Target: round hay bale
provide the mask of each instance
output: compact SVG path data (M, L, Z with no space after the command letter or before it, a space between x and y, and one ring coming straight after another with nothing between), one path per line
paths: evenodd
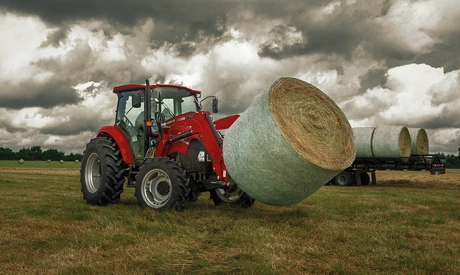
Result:
M372 139L374 134L375 128L376 127L355 127L353 128L352 129L353 133L353 137L356 145L356 158L370 158L374 157L372 149Z
M61 165L62 164L64 163L64 160L61 160L59 161Z
M79 160L75 160L75 163L79 163Z
M24 159L19 159L18 162L19 164L23 164L24 163Z
M410 157L411 151L411 140L409 132L406 127L394 126L380 126L375 129L372 141L372 149L374 157L387 158L391 158Z
M46 161L49 163L52 161L49 159Z
M250 106L226 132L223 147L223 156L229 175L243 190L260 202L272 205L291 205L299 202L308 197L351 164L355 158L356 151L349 122L339 107L325 94L314 86L298 79L292 78L280 78L271 85L265 92L258 96Z
M412 143L411 148L411 155L415 155L428 154L429 152L429 142L428 137L426 131L422 128L408 128L408 130L410 134Z

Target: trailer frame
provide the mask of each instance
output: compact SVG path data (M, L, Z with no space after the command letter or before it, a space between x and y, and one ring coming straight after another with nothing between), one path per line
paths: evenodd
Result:
M445 159L441 158L438 154L422 154L418 155L412 155L406 158L356 158L352 165L331 180L329 183L336 185L367 185L370 183L375 186L377 182L375 171L381 170L386 171L421 171L430 172L431 175L445 174ZM368 173L372 173L370 179Z

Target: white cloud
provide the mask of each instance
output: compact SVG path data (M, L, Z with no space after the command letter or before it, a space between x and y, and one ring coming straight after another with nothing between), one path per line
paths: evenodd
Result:
M29 65L32 60L36 60L40 55L40 51L39 47L45 40L46 35L50 32L43 23L34 17L19 17L7 13L5 14L0 14L0 32L3 38L0 44L0 81L11 81L14 83L18 83L29 78L34 75L33 70Z
M43 108L33 107L35 108L25 108L17 111L13 111L7 116L11 118L11 123L17 127L26 128L39 129L49 124L57 121L62 119L58 117L47 116L42 114Z
M387 33L389 40L395 43L404 45L405 48L409 49L413 52L420 53L426 53L430 51L430 47L434 45L437 41L437 39L433 32L441 19L443 15L436 6L437 6L439 1L430 1L416 2L408 0L403 0L397 2L392 6L387 15L376 20L381 26L384 33Z

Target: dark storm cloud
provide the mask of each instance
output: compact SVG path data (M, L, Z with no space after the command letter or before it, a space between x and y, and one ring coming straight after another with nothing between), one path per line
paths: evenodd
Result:
M447 37L441 42L432 47L432 51L428 53L419 56L414 60L418 63L422 63L429 64L434 67L444 67L445 72L460 69L460 30L455 32L454 32Z
M115 32L127 33L136 31L131 28L151 17L155 25L155 29L152 35L152 46L161 46L165 42L173 44L209 38L219 39L226 30L226 13L232 10L233 3L217 1L195 1L163 0L159 1L137 0L111 0L89 1L57 0L31 1L0 0L0 8L20 14L39 16L45 22L54 27L60 27L64 24L70 24L90 20L99 20L107 22L112 26L104 28L104 34L109 36ZM56 45L66 37L66 28L57 31L48 38L48 43ZM180 54L191 54L195 51L185 43L183 47L178 49Z
M191 56L195 53L197 49L196 46L189 42L185 42L185 43L178 44L174 46L174 49L177 54L178 57L186 57Z
M261 47L259 53L260 57L267 57L279 60L282 59L298 56L319 53L324 53L326 54L333 53L342 55L347 58L350 58L351 53L358 45L361 41L355 36L360 36L359 32L354 32L353 28L345 28L341 23L333 22L329 22L326 24L317 24L313 29L304 30L304 42L295 42L291 44L284 38L284 32L279 29L285 29L285 26L276 26L271 32L274 36L274 38L265 42ZM280 44L276 43L276 41L282 42Z
M297 6L297 11L292 11L290 18L285 18L286 14L280 11L271 13L265 12L266 16L272 16L276 19L284 19L285 24L275 26L270 32L270 38L260 45L259 56L279 60L300 56L317 54L338 55L345 59L350 59L355 51L359 48L363 49L372 59L380 62L383 69L410 63L425 63L434 67L443 67L448 71L460 68L460 32L458 28L450 27L454 30L432 33L426 29L427 35L433 37L437 42L428 53L423 54L415 51L407 44L393 36L397 29L384 27L378 22L384 21L390 10L397 1L393 0L371 2L359 0L350 5L342 2L335 7L330 15L323 14L319 19L315 16L318 12L317 8L322 8L333 1L321 1L302 8L302 4ZM303 35L301 40L288 39L286 35L291 27ZM288 11L289 5L285 7L278 7L283 11ZM414 41L415 45L420 42ZM417 31L425 31L421 29Z
M391 7L392 4L390 0L385 0L382 5L381 11L380 15L383 16L385 16L388 12Z
M11 133L22 132L24 129L22 127L18 127L18 126L13 124L9 117L5 117L0 119L0 129L4 129L8 132Z
M300 9L292 18L289 25L302 33L303 41L291 43L283 37L284 34L283 29L287 26L277 26L271 30L272 38L261 45L259 53L260 57L267 57L275 59L281 59L304 55L319 53L329 54L331 53L341 55L346 58L350 58L352 53L363 40L369 28L364 22L377 16L380 11L370 8L373 4L366 2L366 9L362 9L359 2L353 5L348 5L344 3L339 4L332 12L329 16L323 15L319 21L315 16L319 8L324 8L329 2L322 1L322 5L315 6L316 10L311 6L304 9ZM281 41L287 41L279 45Z
M259 52L259 56L264 57L269 57L278 60L288 58L293 56L297 56L305 54L308 52L308 47L306 41L297 41L289 37L290 27L283 25L278 25L273 28L270 32L271 39L262 44Z
M446 154L452 154L457 155L457 153L453 151L455 147L456 146L452 146L452 144L460 144L460 139L455 139L457 140L452 140L450 144L433 144L433 142L432 142L429 144L430 148L430 153L436 153L445 152L449 152Z
M41 46L44 47L50 46L57 47L61 44L59 43L62 42L67 38L69 30L69 28L68 26L64 26L59 28L55 31L48 35L47 40L43 42Z
M64 136L75 135L82 132L88 131L96 133L102 126L114 124L115 118L115 111L113 114L113 119L105 120L101 120L100 116L94 112L89 112L87 113L79 113L71 114L72 119L71 121L55 123L44 127L39 130L41 134L46 134Z
M381 87L385 87L386 79L386 74L387 70L385 69L380 69L375 68L371 69L365 74L359 77L360 81L360 87L359 91L361 95L362 94L364 93L369 89L380 86Z
M56 59L50 58L40 60L30 63L30 68L33 68L36 72L45 73L49 73L52 75L44 81L28 79L16 84L10 81L4 81L2 84L2 99L0 102L0 107L14 109L20 109L26 107L38 107L49 108L71 104L76 104L81 100L74 89L72 87L85 79L81 77L86 68L91 68L92 53L90 48L87 43L80 43L73 50L68 53L64 59Z
M13 84L10 82L2 82L2 98L0 101L0 108L19 109L26 107L36 107L51 108L55 106L61 106L69 104L75 104L80 100L74 89L69 86L69 82L65 79L56 79L56 78L43 83L38 83L30 81L27 81L20 84Z

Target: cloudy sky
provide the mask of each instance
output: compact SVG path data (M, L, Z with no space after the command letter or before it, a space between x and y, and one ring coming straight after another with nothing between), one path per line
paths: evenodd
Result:
M341 107L353 126L399 125L425 128L430 136L430 152L457 153L460 143L460 8L457 0L344 0L340 1L318 0L234 0L154 0L50 0L34 1L0 0L0 29L2 40L0 44L0 146L17 150L37 145L45 149L53 148L79 154L101 126L113 124L116 100L110 88L125 83L143 83L147 77L153 82L181 84L219 97L221 116L240 113L249 106L253 98L279 77L293 76L314 84L326 93Z

